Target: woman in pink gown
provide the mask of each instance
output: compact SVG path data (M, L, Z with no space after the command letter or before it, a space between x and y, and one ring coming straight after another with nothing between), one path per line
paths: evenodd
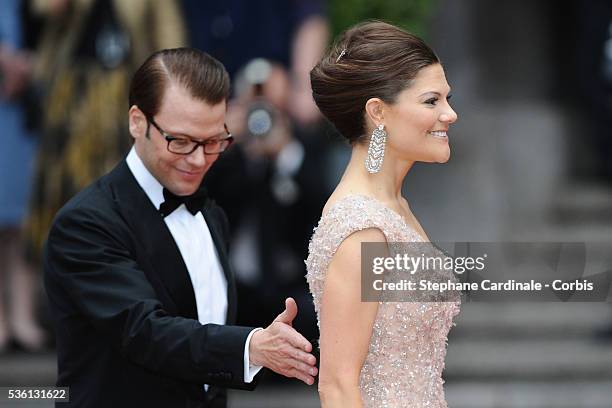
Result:
M307 278L313 298L321 334L319 391L323 407L446 407L441 375L444 367L447 334L459 309L459 301L441 302L364 302L361 298L361 242L428 242L428 237L401 194L403 180L415 162L444 163L451 157L447 130L458 118L448 102L450 89L438 57L421 39L394 26L381 22L366 22L346 30L310 74L314 100L324 115L352 145L352 156L340 182L326 204L310 244L307 265Z

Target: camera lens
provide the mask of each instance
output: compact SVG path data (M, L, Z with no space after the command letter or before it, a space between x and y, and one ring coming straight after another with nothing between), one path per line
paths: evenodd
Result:
M247 120L247 125L249 132L253 135L258 136L262 136L268 133L272 126L272 116L269 110L262 106L255 106L249 113Z

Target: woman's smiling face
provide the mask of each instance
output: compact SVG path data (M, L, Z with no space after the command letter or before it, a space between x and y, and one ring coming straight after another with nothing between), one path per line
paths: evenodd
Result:
M448 103L450 88L446 80L443 68L440 64L433 64L420 70L408 88L399 93L394 104L385 104L384 113L384 123L388 136L387 142L389 155L401 160L444 163L450 158L450 150L447 133L449 126L457 120L457 115Z

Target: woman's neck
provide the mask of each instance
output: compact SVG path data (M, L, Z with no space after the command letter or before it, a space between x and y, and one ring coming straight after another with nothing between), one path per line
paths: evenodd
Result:
M365 161L367 156L368 146L366 145L353 146L350 160L340 182L340 187L350 193L356 193L370 195L382 201L399 201L402 197L402 187L404 179L414 162L404 160L400 160L392 156L387 152L380 172L371 175L365 168Z

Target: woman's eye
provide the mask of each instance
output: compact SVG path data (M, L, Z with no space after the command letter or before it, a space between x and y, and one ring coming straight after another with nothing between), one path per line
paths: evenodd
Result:
M438 98L432 98L425 101L426 104L435 105L438 100Z

